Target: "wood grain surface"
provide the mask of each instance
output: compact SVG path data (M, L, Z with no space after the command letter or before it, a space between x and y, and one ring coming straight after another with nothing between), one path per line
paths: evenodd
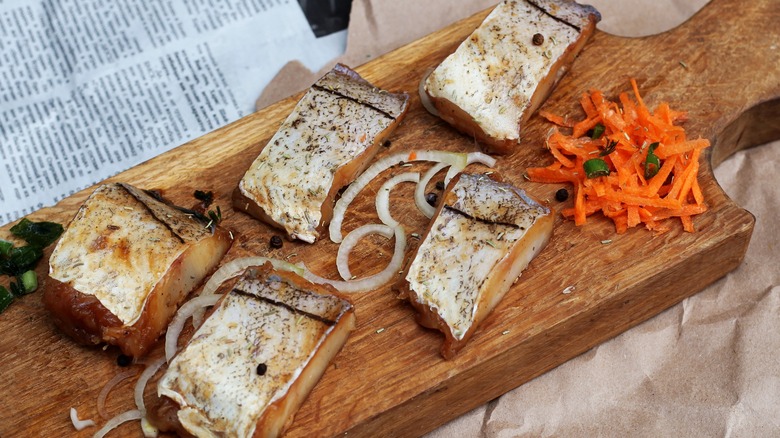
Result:
M438 353L442 335L416 325L411 307L397 299L389 287L354 297L359 325L296 416L287 436L417 436L502 394L647 319L707 286L741 263L754 225L753 215L731 202L715 181L711 166L739 149L780 137L780 25L780 1L715 0L682 26L660 35L636 39L621 38L598 32L543 107L560 114L579 116L577 101L582 92L599 87L610 99L629 89L629 77L635 77L649 106L665 101L689 113L688 136L710 138L714 144L702 158L700 182L711 210L693 220L698 232L685 234L679 226L658 237L641 228L616 236L611 221L595 217L579 228L557 216L553 239L454 361L444 361ZM75 433L68 418L69 407L77 407L81 416L102 422L95 401L103 385L121 370L116 364L117 350L80 347L57 331L43 310L38 293L17 300L0 318L1 436L90 436L97 428ZM268 241L275 231L230 207L230 194L249 165L297 101L291 97L111 178L146 188L162 189L167 197L184 206L194 204L193 190L213 190L225 217L224 223L238 238L225 260L253 253L303 262L313 271L336 279L335 246L326 239L314 245L286 242L282 249L270 250ZM485 17L483 12L357 68L368 81L388 90L408 90L412 96L410 113L392 137L392 145L380 154L413 149L475 150L474 140L463 137L423 109L415 92L422 75L451 52ZM550 125L534 115L515 154L500 158L496 167L508 179L559 210L569 204L554 202L554 192L562 186L534 184L522 180L525 168L551 162L541 144ZM353 255L352 270L357 276L378 271L389 261L393 244L378 236L363 243ZM411 185L393 191L394 214L406 225L407 232L420 232L428 221L413 207ZM29 216L33 219L68 222L93 187ZM372 196L382 181L375 181L348 211L345 230L376 219ZM109 416L133 408L131 378L113 390L106 405ZM112 436L142 436L137 421L116 430ZM0 237L9 237L8 226L0 228ZM42 262L37 271L43 277L48 267ZM147 400L154 396L154 387L148 387ZM613 239L610 245L599 244L602 239ZM561 291L574 285L570 295ZM163 353L158 347L151 356Z

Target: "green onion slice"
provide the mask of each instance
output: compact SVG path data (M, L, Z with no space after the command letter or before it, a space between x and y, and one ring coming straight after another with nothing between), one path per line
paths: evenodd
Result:
M603 134L605 130L605 126L603 124L599 123L593 127L591 135L591 139L595 140L600 138Z
M593 158L595 159L590 159L584 162L583 167L587 178L594 178L604 176L608 176L610 172L607 163L603 160L599 158Z
M15 246L12 242L1 239L0 240L0 257L8 257L10 250Z
M658 157L654 154L654 151L660 143L654 142L649 146L647 155L644 166L645 170L645 179L650 179L655 176L658 172L660 168L660 161Z
M36 290L38 286L37 276L34 270L28 270L22 274L19 278L20 279L24 289L24 293L30 293Z

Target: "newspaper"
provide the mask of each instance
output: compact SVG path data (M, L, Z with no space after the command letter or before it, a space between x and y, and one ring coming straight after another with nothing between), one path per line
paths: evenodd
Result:
M0 226L42 207L51 205L75 192L252 112L255 98L283 65L294 58L316 71L346 50L346 30L317 38L296 0L179 0L56 1L0 0Z

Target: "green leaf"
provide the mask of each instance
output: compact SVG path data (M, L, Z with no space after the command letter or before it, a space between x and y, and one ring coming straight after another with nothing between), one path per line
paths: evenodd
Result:
M42 248L48 246L58 239L63 231L62 225L51 222L34 222L24 218L20 222L13 226L10 230L13 234L25 240L28 244Z

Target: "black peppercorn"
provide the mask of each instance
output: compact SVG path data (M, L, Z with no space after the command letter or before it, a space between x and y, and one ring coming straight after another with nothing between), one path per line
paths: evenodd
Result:
M544 42L544 37L542 34L538 33L537 33L533 35L532 39L532 43L537 46L539 46L543 44Z
M383 147L388 148L391 146L391 141L389 140L385 140L383 143Z
M568 191L564 188L562 188L555 192L555 199L560 202L563 202L567 200L569 195Z
M425 199L428 204L432 206L435 206L438 199L438 195L434 193L430 193L426 194Z
M267 365L264 363L262 363L258 365L256 371L259 376L264 376L267 370Z
M121 367L126 367L132 364L132 357L122 354L120 354L117 358L117 365Z
M444 182L443 181L440 181L436 182L436 189L440 190L444 190L445 186Z
M274 249L278 249L282 247L283 245L283 241L281 237L277 235L275 235L270 238L270 247Z

